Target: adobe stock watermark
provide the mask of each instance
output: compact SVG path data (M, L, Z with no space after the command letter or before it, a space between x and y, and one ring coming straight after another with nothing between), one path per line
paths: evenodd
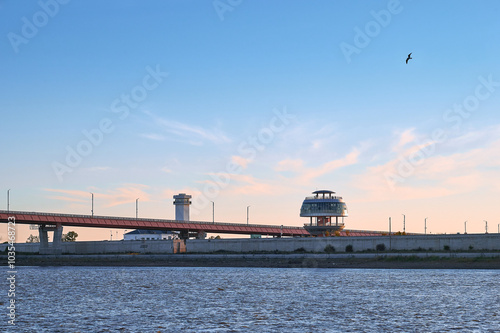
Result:
M387 27L391 23L393 16L402 12L403 8L399 0L389 0L385 9L378 11L370 10L370 14L374 19L367 22L362 29L357 26L354 27L355 34L353 40L353 45L342 41L339 46L348 64L352 61L351 57L355 54L358 55L371 43L372 39L376 37L381 33L382 29Z
M285 106L281 111L277 109L272 110L274 115L266 126L262 128L254 135L247 138L240 143L237 148L238 155L236 155L237 159L241 159L249 163L255 160L259 152L263 152L274 140L276 135L284 131L292 122L296 117L288 112ZM209 174L211 180L205 183L200 195L193 199L193 204L192 211L194 215L198 214L200 210L204 208L219 195L221 190L225 189L231 182L232 176L239 174L243 171L243 166L235 162L234 155L227 163L224 172L213 173Z
M7 279L9 287L7 294L9 299L7 308L8 312L7 317L8 315L9 320L7 321L9 325L15 326L16 316L16 276L17 272L16 265L16 251L15 247L16 237L16 224L15 217L8 217L8 233L7 262L8 268L7 275Z
M437 145L444 143L448 138L448 136L443 128L435 128L432 132L429 138L423 142L417 142L419 148L407 156L400 156L395 172L386 172L384 176L389 187L394 191L396 183L402 183L409 177L413 175L417 167L423 164L427 158L431 157L436 151ZM462 103L458 104L454 104L452 108L446 110L443 114L442 118L445 123L449 124L449 128L458 131L463 122L476 112L480 106L481 102L490 98L500 86L500 82L493 80L492 73L486 78L480 75L478 78L479 84L475 87L474 92L463 99Z
M22 23L23 23L19 34L12 32L7 33L7 37L15 53L19 53L21 44L28 44L30 40L37 36L39 30L46 26L52 18L53 18L60 12L61 5L65 5L71 1L69 0L40 0L38 3L40 9L32 15L31 19L25 16L21 18Z
M89 130L85 129L82 132L84 139L80 140L75 146L66 146L66 155L63 161L52 161L52 168L59 181L62 183L64 174L70 173L82 163L84 158L88 156L93 152L94 148L102 144L106 135L108 135L115 130L114 120L106 117L100 120L96 127ZM169 74L160 70L160 65L156 65L154 69L147 65L145 69L147 73L142 79L141 83L135 86L127 93L122 93L120 97L112 101L109 108L111 112L116 114L120 120L126 119L130 114L131 110L137 109L141 102L145 100L150 92L156 89L164 80Z
M244 0L213 0L212 4L218 16L221 21L224 21L226 13L227 12L232 12L236 7L240 6L243 1Z

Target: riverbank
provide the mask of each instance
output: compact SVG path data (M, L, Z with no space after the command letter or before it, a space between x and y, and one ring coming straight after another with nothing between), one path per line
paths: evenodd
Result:
M86 255L18 255L16 259L16 266L100 266L159 267L257 267L280 268L355 268L396 269L500 269L500 253L393 253L377 254L359 253L351 254L312 254L308 253L300 254L167 254L128 254Z

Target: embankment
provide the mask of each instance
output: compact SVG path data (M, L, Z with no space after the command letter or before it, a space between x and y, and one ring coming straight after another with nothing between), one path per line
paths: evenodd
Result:
M145 266L168 267L262 267L285 268L345 268L438 269L500 269L500 253L422 253L382 253L324 254L305 253L275 254L146 254L66 255L18 255L16 259L16 266L133 266L138 267Z

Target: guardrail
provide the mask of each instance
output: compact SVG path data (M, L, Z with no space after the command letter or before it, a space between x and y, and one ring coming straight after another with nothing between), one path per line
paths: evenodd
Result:
M305 200L325 200L332 199L343 200L343 198L339 196L335 196L327 197L325 195L324 199L323 197L310 196L308 197L306 197Z
M37 212L11 211L0 210L0 214L9 214L16 215L14 214L30 215L53 216L63 217L82 218L105 219L127 220L140 221L160 222L167 223L174 223L197 224L212 225L243 226L254 227L275 228L279 228L285 230L289 230L304 229L301 227L275 225L247 224L244 223L214 222L200 221L192 221L172 220L162 219L144 218L126 217L87 215L71 214L51 213Z

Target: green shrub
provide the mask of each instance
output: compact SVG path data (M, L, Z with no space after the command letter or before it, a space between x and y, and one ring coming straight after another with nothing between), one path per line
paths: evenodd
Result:
M347 245L345 249L345 252L353 252L353 246L351 245Z
M331 245L329 244L325 246L324 251L324 252L328 253L332 253L335 252L335 248Z
M376 250L379 251L385 251L386 249L386 248L385 244L381 243L382 244L377 244L376 246Z
M299 248L298 248L293 251L296 252L302 252L300 253L306 252L305 248L303 247Z
M450 246L448 245L444 245L444 247L443 247L445 251L449 251L450 250Z

